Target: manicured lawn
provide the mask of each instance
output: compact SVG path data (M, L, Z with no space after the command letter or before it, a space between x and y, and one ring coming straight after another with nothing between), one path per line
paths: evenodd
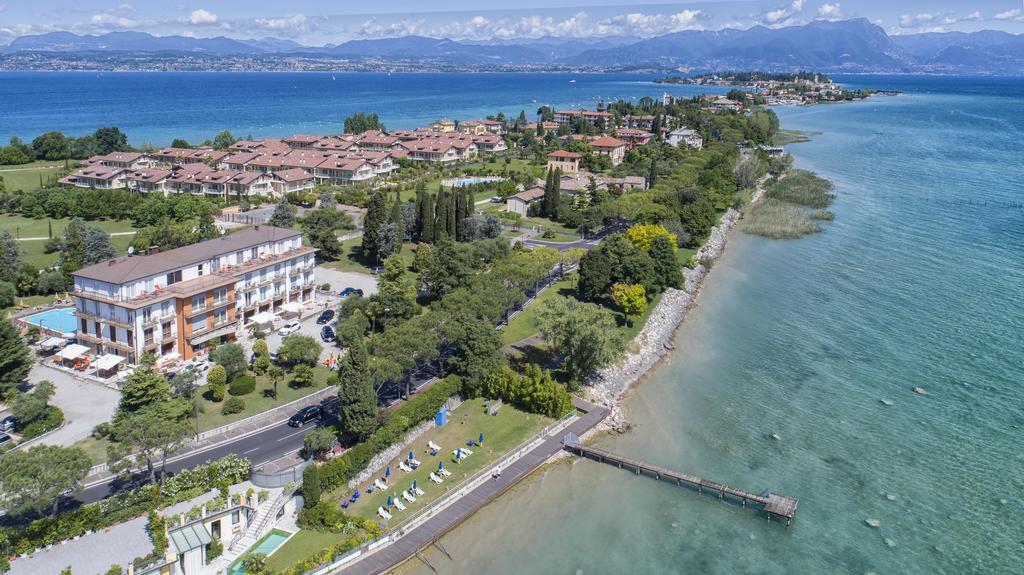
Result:
M220 412L225 402L212 402L206 396L206 388L202 389L200 399L199 429L203 431L228 424L257 414L270 409L304 397L326 386L326 381L333 371L323 366L317 366L314 370L315 374L313 386L295 389L287 384L292 379L288 373L278 385L278 398L274 399L271 394L273 387L268 377L258 375L256 389L251 393L240 397L244 400L246 408L242 412L228 415L224 415ZM233 397L227 393L226 398Z
M94 466L108 461L107 454L107 448L111 443L105 439L97 439L91 436L79 441L72 446L84 449Z
M64 162L58 161L37 161L32 163L16 166L6 166L0 167L0 178L4 179L6 190L14 190L31 191L40 189L40 177L41 175L45 184L57 176L64 167ZM73 162L69 165L73 167L77 163Z
M301 530L292 537L267 558L267 566L271 572L283 571L295 564L314 555L319 551L343 540L346 536L341 534L327 533L309 530Z
M401 491L410 488L414 480L425 493L413 503L403 500L407 510L390 509L393 517L390 523L395 524L409 517L473 474L491 465L498 459L528 439L552 420L539 415L526 413L505 405L496 417L485 414L484 399L475 399L466 402L451 414L446 425L431 430L413 443L402 448L400 459L405 460L411 450L422 465L408 474L400 470L397 459L390 463L391 473L388 490L367 493L367 488L376 478L385 476L383 470L366 484L359 486L362 497L347 510L350 514L380 521L376 513L378 507L385 505L389 495L401 497ZM455 448L466 447L469 439L477 439L480 433L484 434L485 440L482 446L472 446L473 455L463 459L462 463L457 463L453 454ZM429 481L430 473L437 470L439 461L453 474L440 485ZM352 494L347 489L334 491L323 496L339 503ZM437 456L431 456L427 447L429 440L443 448Z
M558 238L565 238L561 241L572 241L580 239L575 227L567 227L559 223L544 218L536 217L526 217L521 220L520 227L521 230L528 230L537 227L542 230L550 230L556 234L556 238L550 239L546 239L539 236L535 239L547 241L558 241Z
M515 316L502 331L503 344L509 345L527 338L537 333L538 329L536 322L536 313L542 303L558 295L574 298L577 275L574 271L563 279L556 282L545 290L534 300L525 307L522 312Z
M357 237L340 242L342 246L342 256L336 261L322 264L327 268L345 272L357 272L370 274L375 264L367 261L362 258L361 251L362 237ZM414 257L415 243L404 243L400 255L405 259L408 264L412 263Z
M28 218L20 215L2 214L0 218L0 231L7 231L18 238L39 237L48 237L49 223L52 221L53 235L57 236L61 234L69 222L70 218L56 219L40 219ZM100 228L109 233L134 231L131 221L101 220L87 221L86 223Z
M52 303L57 297L57 295L47 295L45 296L30 296L18 297L15 303L15 307L30 307ZM1 312L15 308L0 308L0 312Z

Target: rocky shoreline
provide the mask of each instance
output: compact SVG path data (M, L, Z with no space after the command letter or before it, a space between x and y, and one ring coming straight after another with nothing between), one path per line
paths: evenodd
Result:
M584 393L591 402L610 408L611 414L595 431L612 429L622 431L628 428L629 424L625 417L623 402L626 393L663 359L674 347L674 337L679 326L696 304L697 298L713 263L719 259L724 252L729 236L743 216L740 211L729 208L716 226L712 229L708 239L695 255L696 265L692 268L683 268L685 290L670 288L666 290L658 304L652 311L645 325L633 341L633 349L623 359L595 374L584 389ZM766 178L760 181L751 198L751 203L756 203L763 197Z

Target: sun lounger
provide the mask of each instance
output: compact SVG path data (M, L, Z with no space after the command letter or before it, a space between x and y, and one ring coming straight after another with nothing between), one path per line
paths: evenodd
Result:
M420 461L416 459L412 459L408 461L413 467L414 469L421 465Z
M412 471L413 469L403 461L399 463L399 469L402 471L407 472L407 473Z
M466 448L461 448L462 454L464 456L469 456L473 455L473 451L470 450Z
M379 478L378 478L374 481L374 485L378 490L383 490L387 489L387 485L384 481Z
M435 473L431 472L429 476L430 481L439 484L443 482L443 480L438 476Z
M429 441L428 444L429 449L433 451L440 451L441 447L436 444L432 441Z
M426 493L422 490L417 487L415 488L412 489L412 490L415 494L419 496L422 496Z
M400 499L396 498L393 499L393 504L398 510L403 511L406 509L406 506L402 503Z
M416 497L413 495L408 491L403 491L402 493L402 497L407 501L411 503L417 502L416 501Z
M386 520L391 520L392 516L389 512L382 507L379 507L377 511L378 515L382 517L382 518Z
M445 477L449 477L453 474L448 470L443 468L437 471L439 473Z

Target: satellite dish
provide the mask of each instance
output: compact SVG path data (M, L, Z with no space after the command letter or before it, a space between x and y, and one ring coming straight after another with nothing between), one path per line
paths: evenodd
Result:
M134 246L129 246L127 251L129 255L133 255L135 253L135 249Z

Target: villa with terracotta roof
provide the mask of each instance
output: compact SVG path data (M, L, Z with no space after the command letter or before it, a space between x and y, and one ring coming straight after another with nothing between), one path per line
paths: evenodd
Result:
M531 205L544 197L545 191L543 187L538 186L533 187L508 197L506 201L506 205L507 211L519 214L523 217L527 216Z
M627 149L631 149L636 146L640 146L648 144L654 138L654 134L640 129L630 128L621 128L615 131L615 137L624 141L627 143Z
M129 170L121 167L110 167L97 163L79 169L72 173L58 180L61 184L82 188L103 189L114 189L125 188L127 184L126 175Z
M579 164L582 157L579 153L561 150L557 150L548 154L547 159L547 170L552 171L560 169L563 174L571 174L579 171Z
M590 144L594 153L604 155L609 157L613 166L621 164L624 159L627 146L626 142L614 137L608 136L603 136L591 141Z
M116 151L105 155L93 156L86 160L87 165L98 164L109 167L120 168L135 169L153 166L155 163L149 154L134 152L120 152Z
M186 148L165 148L151 154L151 156L155 162L172 165L179 165L193 163L211 163L215 164L226 158L229 154L226 152L214 150L211 148L200 148L196 149Z

